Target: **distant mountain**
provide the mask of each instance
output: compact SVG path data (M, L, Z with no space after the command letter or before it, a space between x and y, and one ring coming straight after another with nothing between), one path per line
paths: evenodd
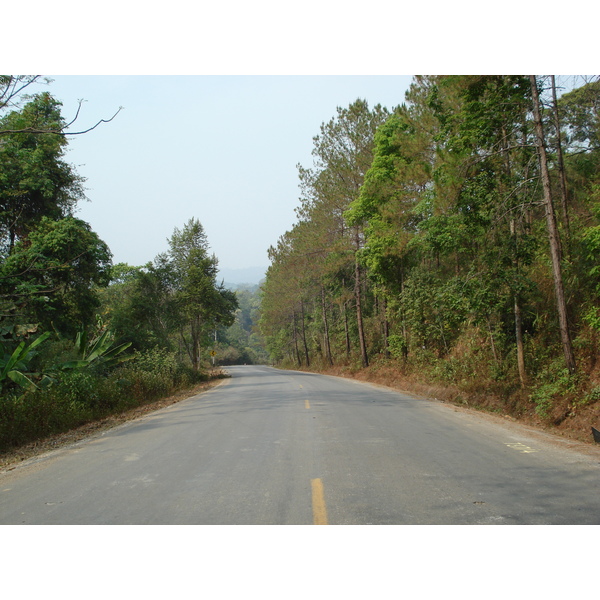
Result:
M247 267L249 268L231 269L224 268L219 270L219 273L216 280L219 282L223 280L227 287L229 283L234 285L247 284L257 285L264 278L268 267Z

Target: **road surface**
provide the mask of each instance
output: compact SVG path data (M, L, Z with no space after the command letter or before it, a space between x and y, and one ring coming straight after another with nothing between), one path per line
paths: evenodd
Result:
M0 524L507 524L600 524L600 449L558 439L497 418L414 397L380 387L344 379L257 366L229 367L232 377L214 389L74 445L36 458L0 475Z

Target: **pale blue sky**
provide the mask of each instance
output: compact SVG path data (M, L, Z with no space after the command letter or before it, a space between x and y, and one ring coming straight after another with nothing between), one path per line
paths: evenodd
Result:
M167 249L167 238L193 216L203 223L212 249L224 269L268 265L267 250L295 221L294 208L298 205L299 191L296 165L311 166L312 137L318 134L321 123L335 116L337 106L345 107L358 98L365 98L371 107L378 103L389 108L401 103L412 76L49 76L54 80L47 89L63 103L63 116L69 121L75 113L78 99L85 99L79 119L71 130L85 129L101 118L109 118L121 106L125 107L114 120L84 135L71 137L67 158L86 179L88 202L80 204L79 217L88 222L113 251L114 260L140 266Z

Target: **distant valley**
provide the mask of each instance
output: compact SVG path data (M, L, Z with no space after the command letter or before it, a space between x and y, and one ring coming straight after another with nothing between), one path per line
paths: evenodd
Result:
M230 269L224 268L219 270L218 281L224 281L227 287L237 286L243 284L257 285L265 276L267 267L246 267L248 268Z

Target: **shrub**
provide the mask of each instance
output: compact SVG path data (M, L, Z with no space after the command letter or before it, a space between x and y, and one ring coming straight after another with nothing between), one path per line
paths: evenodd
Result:
M403 336L393 334L388 337L388 345L389 351L392 356L397 359L406 359L408 352L408 344Z
M19 395L7 392L0 400L0 451L50 435L66 431L90 421L170 395L177 390L208 378L206 374L196 372L178 362L175 354L159 348L136 354L134 359L115 369L106 376L91 369L87 369L61 373L52 387Z
M555 401L559 398L567 396L575 392L579 383L578 377L570 374L569 371L562 366L563 360L556 360L539 374L537 380L542 383L537 385L530 395L530 400L534 403L536 413L543 418L548 418Z

